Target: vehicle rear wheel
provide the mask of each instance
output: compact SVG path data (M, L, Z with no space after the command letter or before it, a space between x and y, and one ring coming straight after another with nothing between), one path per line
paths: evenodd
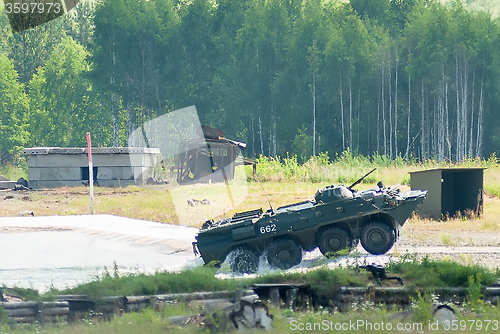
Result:
M269 244L267 248L267 260L271 267L282 269L288 269L294 266L299 264L302 260L302 249L297 243L292 240L288 239L277 239Z
M388 226L380 222L374 222L369 224L363 229L361 237L361 243L364 249L371 254L375 255L379 255L387 253L387 251L391 249L395 242L395 232Z
M348 233L344 230L336 227L331 228L327 229L321 233L319 241L319 248L322 254L326 257L328 253L335 253L343 249L351 248L352 242L350 237Z
M259 260L258 256L254 252L247 248L240 247L233 250L228 254L226 258L226 262L230 265L231 270L235 273L243 274L244 273L255 273L258 268Z

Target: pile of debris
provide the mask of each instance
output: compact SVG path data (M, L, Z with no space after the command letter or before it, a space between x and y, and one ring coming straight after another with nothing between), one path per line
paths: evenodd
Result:
M29 190L28 185L28 181L23 178L20 178L16 181L9 180L8 178L2 175L0 175L0 190Z

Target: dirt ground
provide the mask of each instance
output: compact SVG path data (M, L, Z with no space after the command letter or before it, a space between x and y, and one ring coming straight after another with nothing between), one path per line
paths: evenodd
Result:
M485 196L485 212L482 218L442 221L423 220L416 218L412 218L402 227L401 236L399 243L412 246L500 246L500 218L497 222L489 207L500 207L500 199L496 197ZM88 201L88 191L84 188L58 188L60 189L29 191L14 191L0 190L0 216L21 216L33 211L36 216L76 214L67 211L73 201ZM95 194L96 198L103 196L107 198L118 198L134 195L134 192L126 192L103 188ZM78 210L80 214L91 213Z
M84 188L73 188L62 187L62 188L47 190L25 191L0 190L0 216L19 216L26 211L34 212L37 216L56 215L64 214L68 209L69 204L73 201L80 198L88 197L88 191ZM96 197L102 196L113 197L117 198L121 196L126 196L125 193L112 190L101 190L95 193ZM90 207L88 212L80 212L84 214L90 213Z

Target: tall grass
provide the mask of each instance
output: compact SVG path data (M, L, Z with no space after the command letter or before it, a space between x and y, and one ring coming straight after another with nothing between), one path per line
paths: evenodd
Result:
M27 164L25 160L19 160L19 164L13 164L7 161L4 165L0 164L0 175L2 175L6 177L11 180L17 180L22 177L23 178L27 180L28 180Z
M232 290L245 287L257 283L283 283L309 286L312 293L332 300L339 286L365 286L372 279L371 274L353 264L345 268L337 268L332 270L325 266L304 273L282 272L276 272L254 277L246 277L219 279L215 275L217 269L210 266L203 266L187 269L177 272L159 272L153 275L139 274L120 275L116 267L111 274L107 270L93 282L80 285L71 289L61 290L54 289L40 296L37 300L55 295L74 294L81 294L96 297L111 296L144 295L201 291L215 291ZM480 277L482 285L492 285L500 276L500 269L495 271L476 265L469 265L443 260L435 260L425 257L420 260L413 256L406 256L397 262L391 262L387 268L388 272L401 276L407 285L426 290L430 287L466 287L470 285L469 277ZM23 296L23 289L7 290ZM32 289L27 289L27 297L34 297Z
M494 153L488 159L468 158L459 163L453 163L449 161L439 161L430 159L420 162L412 157L405 159L399 156L393 160L384 155L375 155L368 157L358 154L354 154L348 150L340 154L336 154L332 159L327 151L311 158L303 164L299 164L296 155L284 157L269 157L259 156L256 177L259 181L284 181L324 183L351 184L372 169L377 167L377 171L365 178L363 183L372 184L381 179L387 183L410 184L409 172L434 168L469 168L473 167L497 170L499 161ZM498 185L491 186L488 190L500 195L500 180ZM252 175L251 166L247 166L247 175ZM249 180L255 180L251 176Z
M487 286L492 286L500 275L500 270L492 271L478 265L466 265L455 262L443 260L433 260L428 257L417 260L411 256L407 256L400 261L391 263L388 270L394 273L399 274L405 277L407 281L418 287L468 287L470 284L469 277L481 277L481 283Z
M69 289L62 291L52 290L50 294L83 294L97 297L104 296L137 295L146 295L202 291L216 291L233 290L245 284L240 280L221 280L215 277L215 269L208 267L197 267L176 272L159 272L153 275L139 274L132 274L121 276L115 268L113 275L106 271L98 280Z
M478 167L490 170L498 170L499 160L494 153L487 159L466 157L462 162L456 163L449 161L439 161L432 159L421 161L411 156L405 159L400 155L394 159L387 156L375 154L371 156L364 156L360 154L355 154L348 149L341 153L336 153L332 158L327 151L316 156L312 156L305 163L300 164L296 155L288 155L284 157L273 157L259 156L257 168L256 179L252 175L252 166L245 166L250 181L283 181L325 183L350 184L354 182L373 168L379 169L362 182L371 185L381 179L388 183L409 184L410 178L408 172L433 168L463 168ZM16 164L6 163L0 166L0 174L12 180L16 180L21 177L27 179L27 162L23 159L17 159ZM500 176L494 175L496 183L484 186L488 192L500 196Z

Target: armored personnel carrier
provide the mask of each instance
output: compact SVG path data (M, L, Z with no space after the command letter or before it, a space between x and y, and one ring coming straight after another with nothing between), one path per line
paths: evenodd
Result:
M200 254L206 264L215 261L221 262L227 261L234 272L243 273L251 273L257 270L260 256L264 255L271 267L286 269L301 263L303 251L310 251L318 247L323 255L327 256L342 250L355 248L360 240L365 251L375 255L384 254L390 250L399 236L399 230L419 204L424 200L428 190L413 190L403 193L396 189L385 188L381 181L377 184L378 188L357 192L353 188L371 173L374 169L350 186L334 185L318 190L313 199L265 211L261 209L239 213L232 217L215 222L207 221L200 230L193 245L194 255Z

